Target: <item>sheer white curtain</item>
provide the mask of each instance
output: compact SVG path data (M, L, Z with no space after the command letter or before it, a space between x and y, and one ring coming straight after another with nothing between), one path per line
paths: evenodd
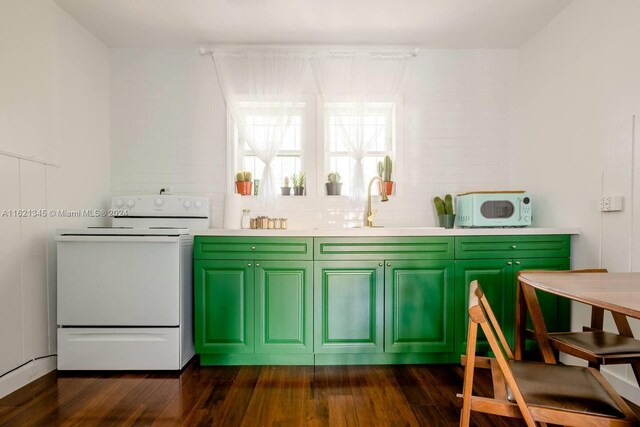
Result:
M310 61L315 80L325 104L325 112L331 115L335 118L347 151L353 162L351 182L352 186L351 196L353 200L363 200L366 195L363 161L366 154L372 147L379 135L366 126L366 117L371 103L387 103L389 109L388 114L392 113L393 106L403 82L408 60L414 54L401 52L395 53L362 52L316 52L311 56Z
M307 55L303 53L277 50L251 50L242 52L214 51L212 55L219 82L227 104L228 111L238 130L240 143L246 143L255 154L265 165L259 188L259 200L263 203L269 203L276 198L276 185L273 181L273 163L282 147L283 139L290 126L300 95L307 63ZM248 117L257 106L260 110L264 119L260 133L252 132L248 124ZM243 107L251 104L253 109Z

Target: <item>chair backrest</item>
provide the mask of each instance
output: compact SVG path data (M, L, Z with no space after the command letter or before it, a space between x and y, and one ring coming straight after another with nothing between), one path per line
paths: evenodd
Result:
M513 359L513 354L485 296L476 279L470 283L469 298L469 332L467 342L467 359L472 358L470 366L474 365L476 343L477 339L477 327L481 327L489 344L506 382L510 389L519 407L525 422L529 425L535 425L533 417L516 382L512 371L505 356L505 352L509 359Z
M499 342L501 346L501 350L506 354L509 359L513 359L513 354L509 346L502 330L491 308L487 299L479 285L477 280L475 280L470 283L469 298L469 317L474 323L479 324L484 323L492 330L492 334Z

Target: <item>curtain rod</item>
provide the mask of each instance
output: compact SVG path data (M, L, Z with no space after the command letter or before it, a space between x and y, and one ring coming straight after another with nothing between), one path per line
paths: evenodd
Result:
M370 46L360 45L355 46L341 45L221 45L219 46L200 47L199 51L201 55L211 54L215 51L229 51L247 49L264 49L268 50L283 49L314 52L315 51L334 51L338 52L349 51L367 51L373 53L387 53L403 51L412 57L416 57L420 49L416 47L412 47L392 45L374 45Z
M57 167L61 167L61 165L44 159L38 158L34 156L25 155L0 149L0 156L12 157L21 160L28 161L38 163L48 166Z

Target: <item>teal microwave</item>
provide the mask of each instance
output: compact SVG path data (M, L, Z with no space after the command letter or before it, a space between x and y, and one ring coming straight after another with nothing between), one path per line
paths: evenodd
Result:
M532 217L532 203L531 198L526 192L520 191L507 191L503 192L474 192L461 194L456 196L456 209L457 213L456 218L458 226L463 227L525 227L531 225Z

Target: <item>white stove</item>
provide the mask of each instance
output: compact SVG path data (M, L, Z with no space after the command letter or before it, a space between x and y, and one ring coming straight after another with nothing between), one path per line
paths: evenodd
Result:
M185 196L165 195L155 196L116 197L112 200L113 226L69 229L60 229L56 238L58 253L58 370L180 370L193 356L193 299L192 266L193 239L189 234L189 227L207 228L209 223L209 201L205 198Z
M189 228L181 227L151 227L145 228L123 227L86 227L88 228L72 229L58 229L58 235L77 236L94 236L98 235L111 236L172 236L189 235Z

